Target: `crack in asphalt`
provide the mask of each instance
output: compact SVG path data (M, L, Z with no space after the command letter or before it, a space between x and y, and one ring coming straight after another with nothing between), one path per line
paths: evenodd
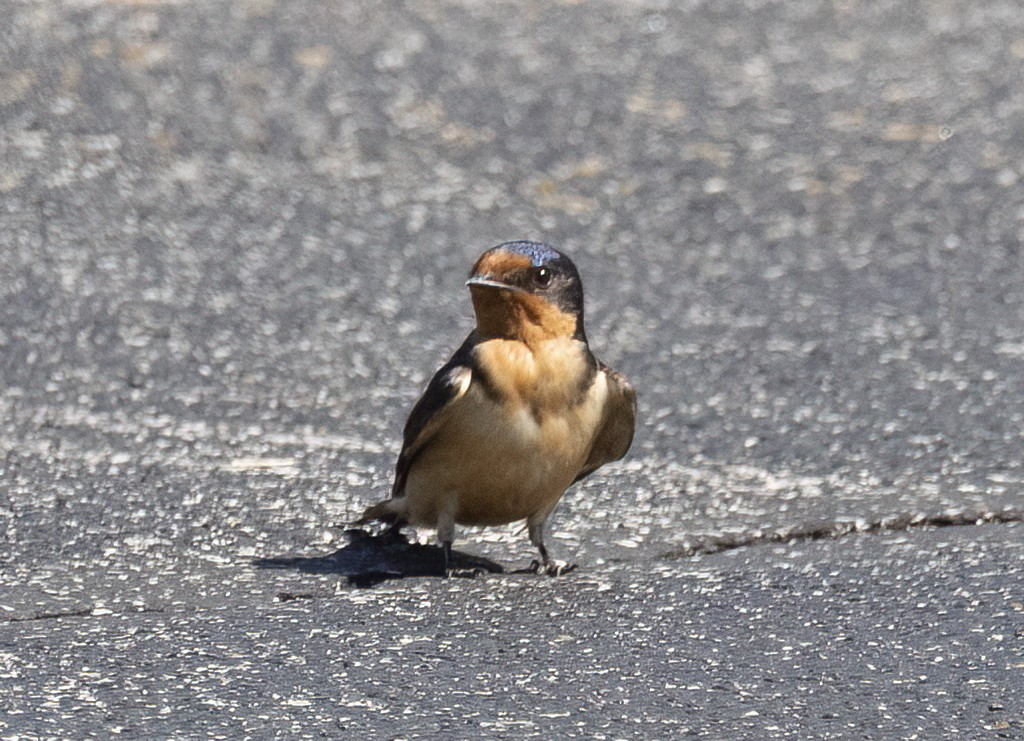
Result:
M1024 510L1011 509L999 511L968 511L933 514L902 514L871 520L858 519L799 525L783 529L747 531L742 533L701 536L661 554L661 559L680 559L700 555L708 555L741 548L773 544L785 544L809 541L834 540L853 534L873 534L924 529L1024 522ZM78 608L74 610L41 612L37 614L0 619L0 624L46 621L77 617L99 617L92 608ZM290 567L313 572L330 572L335 570L319 563L331 561L332 556L316 559L267 559L257 565L266 568ZM317 595L310 593L282 593L277 594L279 602L313 599ZM291 561L316 561L319 568L309 568ZM164 608L145 608L139 613L164 613ZM359 586L366 586L350 577L350 581ZM423 573L415 575L435 575Z
M105 612L101 615L96 614L95 608L88 607L62 611L50 611L38 613L31 615L10 617L1 622L9 624L54 620L76 617L97 617L113 615L123 615L128 613L116 613L112 611ZM142 614L163 613L167 611L162 608L143 608L129 614Z
M771 544L785 544L807 541L833 540L852 534L866 533L871 534L889 532L989 524L1004 524L1024 521L1024 510L1011 509L999 511L969 511L934 514L902 514L872 520L856 519L797 525L786 529L759 530L699 537L661 554L662 559L674 559L713 554L734 549Z
M17 623L52 620L70 617L83 617L92 615L94 609L90 608L80 608L74 610L45 612L32 615L7 618L4 622L9 623Z

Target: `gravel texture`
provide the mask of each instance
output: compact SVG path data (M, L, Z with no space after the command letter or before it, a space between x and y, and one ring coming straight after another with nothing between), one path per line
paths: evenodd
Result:
M1024 156L1024 17L1017 2L692 1L416 2L25 0L7 6L0 29L0 708L0 734L15 737L252 737L521 738L976 738L1024 736L1024 587L1020 516L1024 509ZM571 490L556 513L549 544L581 569L559 580L506 573L471 580L387 579L368 590L349 582L354 563L343 525L387 491L405 416L421 387L472 326L464 274L480 250L515 237L549 240L575 258L587 288L589 337L599 357L627 374L640 393L640 426L631 456ZM533 557L526 536L511 527L462 533L456 547L515 570Z

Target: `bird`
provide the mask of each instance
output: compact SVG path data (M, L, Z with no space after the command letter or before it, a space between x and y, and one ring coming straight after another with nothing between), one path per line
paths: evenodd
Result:
M543 242L513 240L484 251L473 265L467 281L477 324L451 358L436 372L408 416L389 498L366 509L357 525L381 520L391 533L406 525L434 528L443 550L446 575L463 575L451 567L455 526L495 526L523 521L540 559L532 561L529 571L557 576L576 568L553 559L544 542L545 524L566 490L607 463L624 458L632 443L636 420L636 393L624 376L595 358L585 335L583 286L577 267L568 256Z

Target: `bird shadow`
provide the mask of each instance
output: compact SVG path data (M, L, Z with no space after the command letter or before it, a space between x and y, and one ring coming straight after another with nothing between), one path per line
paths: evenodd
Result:
M452 575L473 575L484 572L505 574L505 569L494 561L453 550L451 562L446 566L442 548L409 542L404 535L396 531L386 531L381 534L374 534L354 527L344 532L349 543L329 555L308 557L277 557L258 559L253 562L257 568L266 569L295 570L315 574L333 574L345 576L352 585L363 587L370 587L388 580L410 577L444 577Z

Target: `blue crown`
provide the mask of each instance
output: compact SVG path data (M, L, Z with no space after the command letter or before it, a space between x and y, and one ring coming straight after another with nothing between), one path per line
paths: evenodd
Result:
M539 267L562 258L564 256L553 248L543 243L528 241L514 241L498 245L498 248L526 256L530 258L531 262L534 267Z

